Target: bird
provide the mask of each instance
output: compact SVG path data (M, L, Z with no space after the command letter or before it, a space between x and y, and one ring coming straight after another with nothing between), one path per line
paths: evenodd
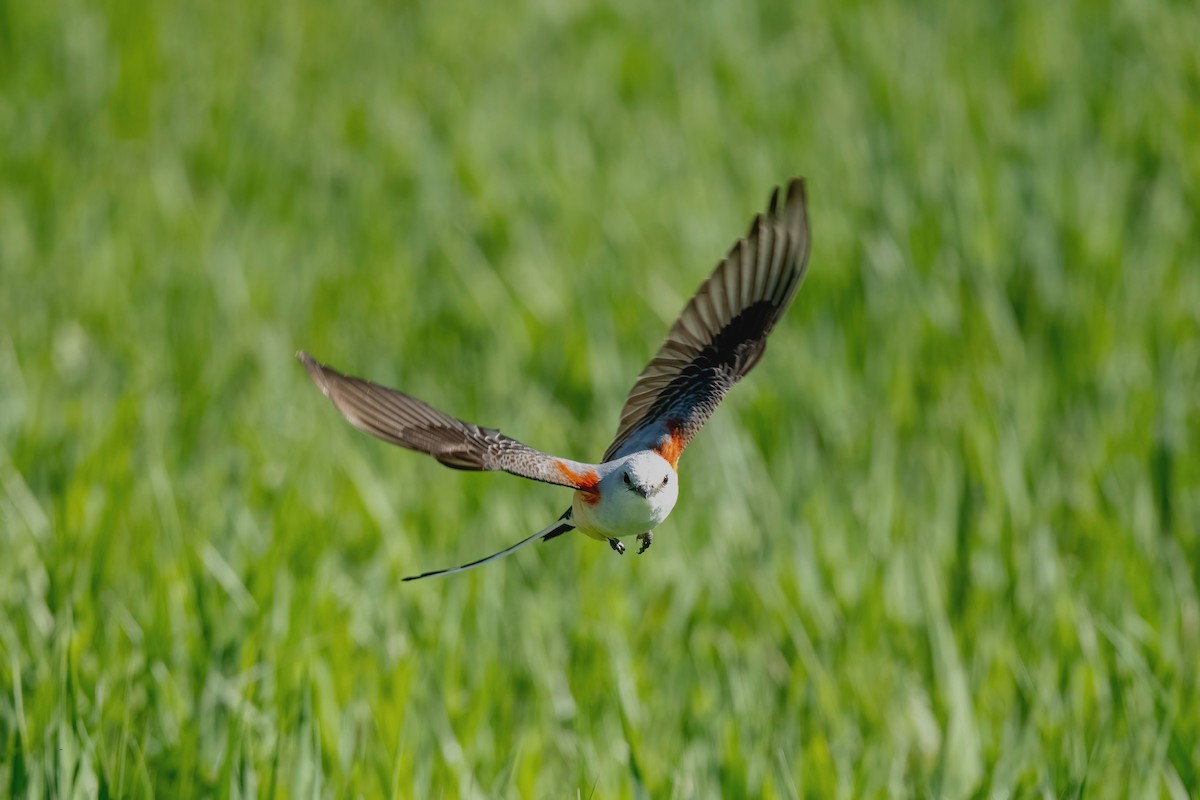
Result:
M500 551L460 566L429 571L403 578L410 581L463 572L503 558L532 543L551 541L573 530L607 543L620 555L626 551L621 539L636 536L642 554L652 545L654 529L668 517L679 497L678 467L681 454L731 388L761 361L769 334L791 304L805 276L811 245L804 178L789 180L781 205L779 186L772 191L766 212L756 215L745 237L739 238L686 305L661 346L634 383L621 410L616 435L598 463L587 463L546 454L492 429L461 421L407 394L330 368L302 350L296 354L314 382L352 426L383 441L432 456L443 465L459 470L500 471L574 490L570 507L550 525Z

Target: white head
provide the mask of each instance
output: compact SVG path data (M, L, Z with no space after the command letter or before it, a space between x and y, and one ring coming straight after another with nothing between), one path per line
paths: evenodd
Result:
M663 493L678 494L675 485L677 474L666 460L653 451L641 451L628 456L614 471L611 482L617 490L632 492L647 500L652 500Z

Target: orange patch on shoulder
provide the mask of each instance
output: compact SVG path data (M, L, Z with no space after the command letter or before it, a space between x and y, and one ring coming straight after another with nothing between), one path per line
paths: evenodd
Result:
M678 459L682 453L686 443L679 426L674 423L668 423L669 433L659 441L659 443L654 449L661 456L678 472Z
M599 482L598 474L593 470L589 469L582 473L578 473L573 470L563 461L556 461L555 464L560 473L579 490L593 494L596 494L596 488Z

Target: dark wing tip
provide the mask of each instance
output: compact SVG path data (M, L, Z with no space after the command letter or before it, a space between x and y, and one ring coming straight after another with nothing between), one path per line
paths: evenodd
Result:
M803 205L805 201L806 182L804 177L794 177L787 182L787 189L783 209L785 213L792 208L797 199ZM778 209L778 202L780 187L776 186L772 191L768 207L768 214L774 216Z
M788 181L784 204L781 210L779 204L780 186L774 187L769 198L766 214L756 214L744 239L752 239L769 220L778 220L789 215L800 218L783 220L789 229L806 228L807 222L805 178L797 177ZM741 239L733 244L726 256L730 258L742 243Z
M790 180L788 184L787 193L784 208L784 215L799 215L805 223L807 215L806 182L802 176Z
M754 237L762 226L764 222L764 218L762 214L756 214L749 229L743 239L749 239ZM741 244L741 239L732 245L726 256L727 259Z

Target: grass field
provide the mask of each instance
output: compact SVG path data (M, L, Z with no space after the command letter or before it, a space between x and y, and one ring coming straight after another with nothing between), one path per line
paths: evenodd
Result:
M1188 2L800 3L442 3L0 1L0 794L39 797L1188 797L1200 789L1200 7ZM593 460L604 451L626 391L685 301L779 182L808 176L814 241L809 278L758 369L730 397L681 461L682 500L646 555L617 557L600 543L571 536L444 582L400 584L399 577L493 552L546 524L567 505L566 491L497 474L463 474L357 434L322 398L292 356L298 348L555 453Z

